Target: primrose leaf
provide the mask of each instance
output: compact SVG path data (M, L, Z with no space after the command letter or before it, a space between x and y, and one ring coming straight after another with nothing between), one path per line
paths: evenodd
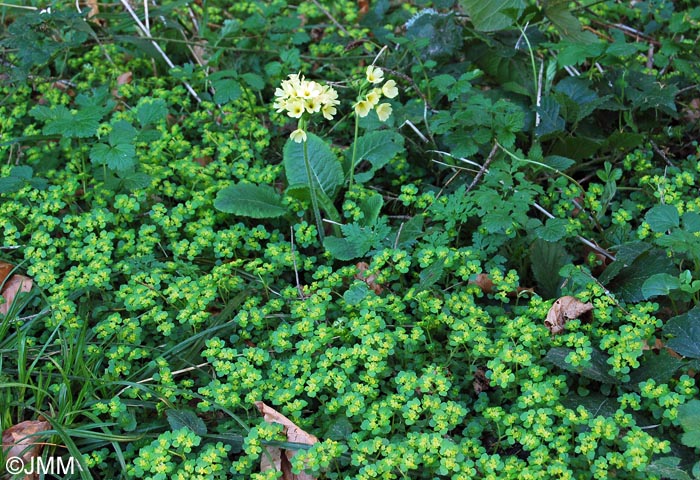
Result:
M680 219L677 208L671 205L657 205L650 209L645 216L645 220L649 225L653 232L658 233L667 231L675 227L678 227L680 223Z
M319 189L329 197L333 199L338 188L344 181L343 171L340 163L328 144L313 133L307 133L306 145L312 177L315 188ZM287 179L289 185L308 184L307 172L304 157L304 143L297 143L289 139L284 147L283 156L283 162Z
M214 203L214 207L223 212L248 217L261 219L279 217L287 213L287 209L282 203L281 197L271 186L265 185L244 184L240 183L229 186L218 192Z

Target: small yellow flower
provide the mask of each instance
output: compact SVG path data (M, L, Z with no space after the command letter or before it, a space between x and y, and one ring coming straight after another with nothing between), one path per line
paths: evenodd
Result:
M299 143L305 142L307 139L307 135L305 131L301 129L297 129L290 134L290 137L294 142Z
M392 108L390 104L388 103L382 103L376 107L376 112L379 119L379 120L383 122L386 121L391 114L392 112Z
M398 90L396 86L396 82L392 79L393 80L388 80L382 87L382 94L388 98L393 98L397 96L398 94Z
M365 99L369 103L371 108L373 108L378 104L382 94L382 90L378 88L375 88L367 94Z
M359 117L363 117L367 116L372 107L366 100L361 100L354 105L354 108L356 113Z
M369 65L366 72L366 77L369 82L373 84L381 83L383 80L384 72L379 68L373 67L375 66Z

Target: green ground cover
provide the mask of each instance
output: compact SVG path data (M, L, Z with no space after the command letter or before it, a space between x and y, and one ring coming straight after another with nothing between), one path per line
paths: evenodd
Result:
M11 444L35 430L23 443L44 446L20 457L74 458L80 470L45 478L120 479L254 479L293 478L265 465L277 451L297 453L283 464L317 479L700 479L700 195L700 126L700 8L691 0L591 1L455 0L133 2L113 3L0 4L0 293L0 430L4 431L0 475L10 476ZM255 402L264 402L319 441L310 445L289 434L290 429L264 419Z

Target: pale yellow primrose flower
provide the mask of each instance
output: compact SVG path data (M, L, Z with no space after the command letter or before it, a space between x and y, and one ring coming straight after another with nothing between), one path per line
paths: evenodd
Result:
M388 103L382 103L376 107L376 112L379 119L379 120L383 122L386 121L391 114L392 112L392 108L390 104Z
M314 81L309 81L299 74L290 74L287 79L282 82L280 87L275 90L275 100L272 107L279 113L286 112L289 117L301 119L305 113L312 114L321 112L326 119L331 120L337 112L335 106L339 104L337 92L331 87L322 85ZM296 129L290 136L295 142L300 143L306 141L308 135L301 129Z
M372 107L369 102L365 100L361 100L354 105L354 108L356 113L359 117L363 117L367 116Z
M396 86L396 82L392 79L390 80L389 80L382 86L381 90L384 96L388 98L393 98L397 96L399 92Z
M290 137L294 142L299 143L305 142L307 139L307 135L305 131L301 129L297 129L291 133Z
M378 88L376 88L366 94L365 100L370 104L370 108L373 108L378 104L382 94L382 90Z
M366 77L369 82L373 84L381 83L383 80L384 72L379 68L373 67L375 66L369 65L366 71Z

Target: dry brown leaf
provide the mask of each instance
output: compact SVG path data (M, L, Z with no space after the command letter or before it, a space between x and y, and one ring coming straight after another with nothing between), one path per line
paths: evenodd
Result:
M572 296L564 296L555 301L549 311L545 320L545 324L552 334L560 334L564 329L566 323L570 320L578 318L583 316L586 320L594 306L590 303L584 303Z
M473 387L475 392L478 396L481 392L492 390L491 386L490 381L486 376L486 369L483 367L478 367L474 375Z
M99 8L98 1L96 0L87 0L86 3L90 10L87 17L89 19L99 14ZM92 20L95 21L97 20Z
M484 293L489 294L493 293L494 289L494 283L490 278L488 274L482 273L476 276L475 280L471 280L467 283L470 284L477 285ZM518 297L521 293L526 292L533 292L533 288L517 287L516 292L508 292L507 296L512 297Z
M5 303L0 304L0 313L5 315L8 313L10 306L19 292L28 292L31 290L33 283L31 279L23 275L15 274L5 283L2 291L2 295L5 299Z
M263 416L265 421L269 423L277 423L283 425L285 434L288 442L312 445L318 442L318 438L304 431L286 417L264 403L259 401L254 403ZM261 472L274 468L278 471L283 471L282 480L315 480L313 476L303 473L297 474L293 474L291 470L291 460L298 451L288 450L275 447L266 447L272 458L272 462L264 454L261 463Z
M130 70L126 72L121 74L117 77L117 85L120 86L131 83L133 79L133 74Z
M689 122L694 122L700 120L700 98L693 98L689 103L686 108L683 109L683 115L685 119Z
M25 421L10 427L2 432L2 446L5 458L16 457L22 458L25 466L30 466L32 463L32 459L38 457L41 453L42 445L35 434L51 429L50 422L36 420L34 421ZM33 473L24 476L24 480L34 480L38 478L38 471L35 469Z
M11 264L4 262L0 261L0 289L6 279L14 268L15 267Z
M376 282L376 275L372 274L366 277L365 276L365 272L369 269L369 265L365 262L360 262L356 264L359 273L353 277L364 282L378 295L382 293L383 289L381 285Z

